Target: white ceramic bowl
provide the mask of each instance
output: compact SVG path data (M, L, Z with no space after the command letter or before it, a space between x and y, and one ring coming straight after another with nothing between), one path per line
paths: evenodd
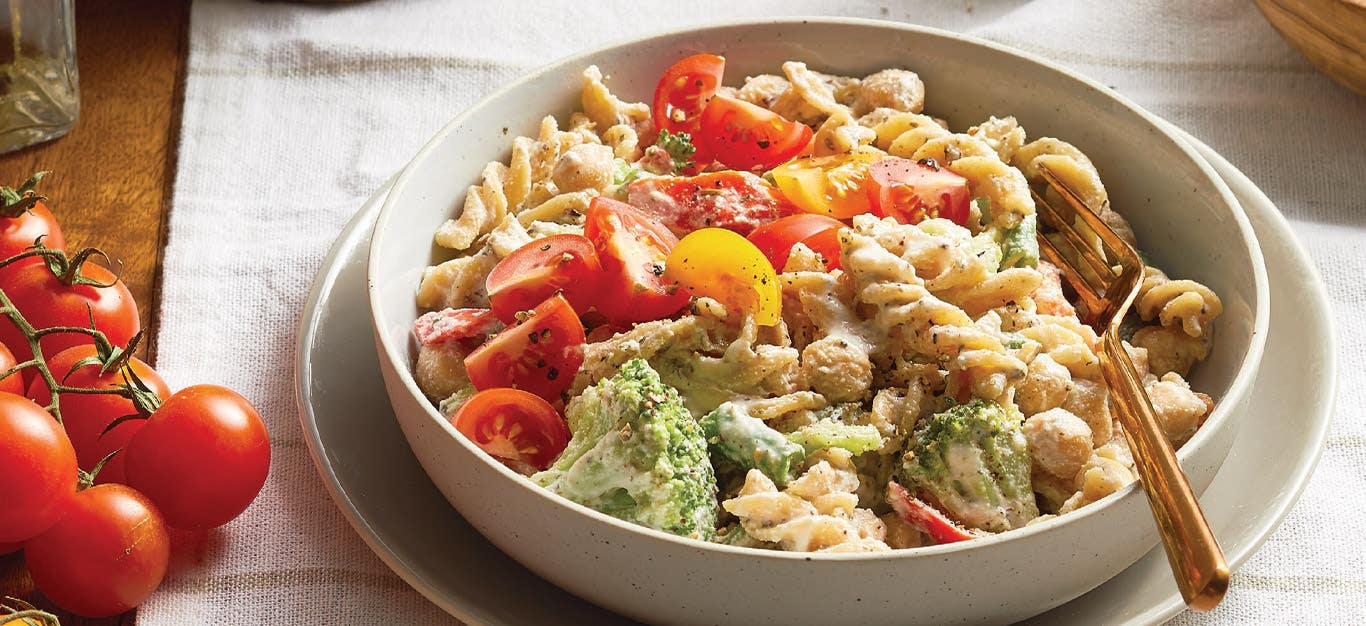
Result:
M456 207L487 161L508 158L511 135L534 135L539 119L548 112L564 118L579 107L581 72L589 63L602 66L614 91L630 99L647 100L661 71L684 55L705 51L726 55L728 83L760 72L776 72L784 60L798 59L821 71L860 76L889 66L917 71L926 84L926 112L946 118L956 130L994 115L1015 115L1032 137L1057 136L1078 145L1099 167L1115 208L1128 217L1145 249L1171 274L1202 280L1222 296L1226 313L1217 321L1215 350L1194 376L1194 384L1220 401L1213 415L1179 455L1197 493L1209 483L1229 450L1262 350L1268 318L1266 274L1254 234L1232 194L1209 167L1151 116L1109 89L1041 59L953 33L892 23L821 18L717 26L658 35L565 58L498 90L454 119L427 144L398 179L378 219L369 258L370 299L385 384L403 431L429 476L461 514L504 551L543 577L596 603L646 622L774 624L1008 622L1040 612L1074 598L1115 575L1155 545L1157 538L1144 495L1133 485L1071 515L973 542L878 554L803 554L753 550L700 543L626 523L550 494L492 460L457 434L420 392L410 372L416 351L409 332L418 313L413 297L422 271L434 258L431 235Z

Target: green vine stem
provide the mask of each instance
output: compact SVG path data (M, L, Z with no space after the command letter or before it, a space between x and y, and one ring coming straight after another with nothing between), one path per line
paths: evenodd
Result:
M31 604L20 599L5 595L4 602L0 604L0 623L9 624L19 621L30 626L60 626L60 621L56 615L38 609Z

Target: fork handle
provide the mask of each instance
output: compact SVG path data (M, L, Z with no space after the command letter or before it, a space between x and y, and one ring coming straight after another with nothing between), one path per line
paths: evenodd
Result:
M1141 481L1150 504L1171 567L1185 602L1190 608L1203 611L1213 609L1226 593L1230 573L1226 560L1205 518L1143 388L1139 377L1115 329L1111 328L1103 336L1102 372L1109 387Z

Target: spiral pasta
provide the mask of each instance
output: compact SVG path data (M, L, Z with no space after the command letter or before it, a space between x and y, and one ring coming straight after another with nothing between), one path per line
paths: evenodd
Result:
M1222 301L1212 290L1200 283L1190 280L1171 280L1161 269L1147 265L1136 301L1137 310L1141 318L1146 321L1157 319L1163 327L1179 328L1191 337L1202 337L1207 333L1210 322L1223 312Z

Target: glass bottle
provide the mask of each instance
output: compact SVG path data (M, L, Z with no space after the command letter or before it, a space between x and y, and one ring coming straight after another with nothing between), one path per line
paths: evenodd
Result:
M79 112L78 76L76 62L73 0L0 0L0 5L7 9L0 16L0 154L64 136L75 125Z

